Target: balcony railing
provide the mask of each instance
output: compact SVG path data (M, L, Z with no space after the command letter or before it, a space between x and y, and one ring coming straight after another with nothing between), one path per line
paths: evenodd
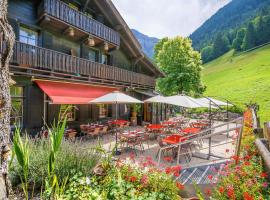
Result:
M85 14L74 9L69 6L63 2L58 0L44 0L41 4L39 8L40 15L41 14L46 14L62 21L63 21L88 33L102 39L114 44L115 45L120 46L120 37L119 33L99 22L91 18Z
M130 86L134 85L150 87L152 88L155 87L155 78L142 74L133 72L123 69L116 67L93 62L89 60L72 56L56 51L34 46L19 42L16 42L14 48L14 52L10 62L12 64L21 66L27 68L31 69L44 70L53 72L57 72L79 76L86 77L95 78L101 80L106 80L112 82L119 82ZM0 54L5 48L5 44L0 42Z

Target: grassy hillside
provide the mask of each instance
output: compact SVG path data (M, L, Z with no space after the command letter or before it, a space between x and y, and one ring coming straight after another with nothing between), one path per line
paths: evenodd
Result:
M270 120L270 45L268 45L259 49L244 53L238 54L234 54L234 51L231 51L219 58L211 62L204 65L203 76L203 80L207 87L206 95L226 98L227 99L240 106L244 106L245 103L253 102L257 102L260 106L260 110L261 122L265 121Z

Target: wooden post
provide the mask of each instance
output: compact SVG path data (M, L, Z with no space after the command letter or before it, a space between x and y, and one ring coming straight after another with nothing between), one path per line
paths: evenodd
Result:
M270 122L265 122L264 125L264 138L267 139L269 147L270 149Z

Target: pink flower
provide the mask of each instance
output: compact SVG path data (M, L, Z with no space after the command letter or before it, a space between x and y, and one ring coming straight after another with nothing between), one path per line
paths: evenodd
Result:
M147 175L143 175L141 179L141 183L144 185L146 185L148 181L148 179Z
M267 188L268 187L268 183L267 182L263 182L262 185L262 187Z

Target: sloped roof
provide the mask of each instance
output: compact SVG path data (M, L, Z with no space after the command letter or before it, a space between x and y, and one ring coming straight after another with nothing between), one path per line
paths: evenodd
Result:
M131 30L118 11L114 5L111 0L93 0L94 2L105 17L110 24L112 24L113 28L120 33L121 41L123 46L132 56L135 62L140 62L144 65L156 75L156 77L164 77L165 75L144 53L141 46L139 42L134 35Z

